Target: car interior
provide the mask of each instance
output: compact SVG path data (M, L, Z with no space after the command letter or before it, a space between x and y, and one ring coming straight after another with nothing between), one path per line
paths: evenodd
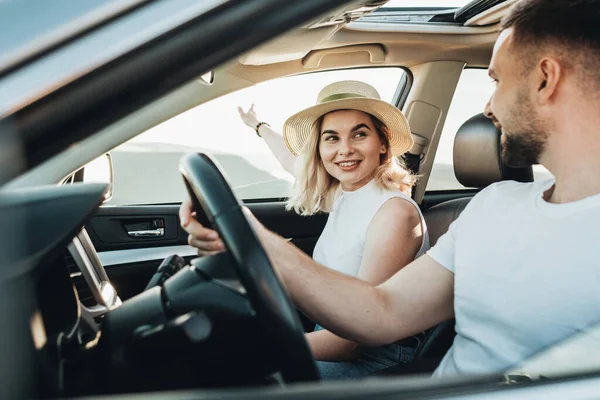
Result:
M194 393L210 398L222 396L304 396L312 390L316 398L335 396L341 385L303 386L320 380L304 336L315 324L296 310L239 205L245 204L261 223L310 255L328 218L324 213L305 218L285 209L285 198L246 199L237 199L213 156L191 152L180 160L179 171L201 221L218 230L227 245L227 253L197 259L178 218L179 204L104 205L111 188L105 184L81 183L85 165L154 126L213 99L277 78L329 70L401 66L407 74L396 90L395 103L407 116L415 143L404 159L420 177L412 195L423 211L433 246L479 190L500 180L534 181L532 168L508 168L500 160L500 131L481 113L465 121L456 134L453 147L454 175L466 189L426 192L440 138L461 73L467 68L487 68L500 23L513 1L473 1L463 7L418 7L384 10L387 0L325 1L293 6L274 1L255 10L246 3L219 5L207 11L189 1L180 11L177 29L166 26L157 38L142 38L111 64L83 65L96 59L83 57L61 76L40 78L12 102L0 101L2 140L8 145L8 132L25 132L10 154L22 155L23 162L1 159L6 176L0 189L2 265L12 266L4 269L0 304L19 304L4 310L14 329L0 331L0 343L6 344L2 398L49 398L162 392L158 398L181 398L169 391L212 389ZM72 39L58 41L34 57L25 53L0 65L0 90L18 87L32 73L70 53L80 56L88 40L107 38L113 25L128 21L132 27L177 7L159 1L140 3L76 33ZM384 370L369 379L379 383L354 387L352 396L370 396L378 393L416 395L425 387L422 380L406 379L407 374L431 373L453 342L455 321L447 321L429 330L412 363ZM159 69L170 44L177 42L177 52L201 42L200 37L214 42L188 59L183 67ZM249 42L252 23L238 24L238 32L248 32L248 38L235 37L235 19L219 20L231 9L245 19L261 14L256 42ZM429 395L460 389L467 379L431 383ZM507 383L502 376L468 379L470 387L499 387ZM197 26L189 41L175 35ZM139 67L155 61L159 81L151 70ZM198 18L185 20L183 11L195 12ZM204 75L211 62L209 79ZM149 53L153 47L165 52Z

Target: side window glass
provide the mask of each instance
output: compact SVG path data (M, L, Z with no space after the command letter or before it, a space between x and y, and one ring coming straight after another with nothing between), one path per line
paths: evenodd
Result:
M371 68L322 72L289 77L270 81L223 96L187 111L141 134L112 151L114 174L113 198L106 204L119 205L146 204L160 204L181 202L186 193L178 168L179 159L186 153L200 151L210 153L218 160L238 197L244 199L284 198L289 195L293 182L293 177L283 169L264 141L242 122L237 111L238 106L248 109L253 102L260 120L267 122L280 133L286 119L296 112L314 104L319 90L330 83L341 80L361 80L377 88L383 100L392 101L397 87L404 72L402 68Z

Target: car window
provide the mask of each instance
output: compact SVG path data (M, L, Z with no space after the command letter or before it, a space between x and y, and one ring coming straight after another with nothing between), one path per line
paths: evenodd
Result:
M283 78L267 82L226 95L194 108L147 131L111 151L114 174L113 198L106 204L117 205L180 203L186 194L178 168L179 161L184 154L196 151L211 153L219 162L238 198L249 199L281 198L289 196L294 178L283 169L264 141L242 122L237 111L238 106L248 109L253 102L260 119L269 123L274 129L281 132L285 119L294 113L314 104L319 90L328 84L340 80L361 80L377 88L383 100L392 101L404 70L400 68L372 68L321 72Z
M461 125L470 118L479 113L483 112L485 106L494 91L494 85L488 74L486 69L465 69L461 75L443 128L430 177L427 186L427 191L446 190L457 190L466 188L455 178L453 166L453 145L456 134ZM541 164L533 167L535 180L547 179L553 177Z

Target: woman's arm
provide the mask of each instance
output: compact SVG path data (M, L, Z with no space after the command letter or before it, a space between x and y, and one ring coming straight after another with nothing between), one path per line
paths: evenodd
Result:
M263 125L258 129L261 136L265 141L270 149L284 169L291 174L294 175L296 158L289 150L286 145L282 135L266 125Z
M388 200L383 204L374 216L367 230L361 265L357 277L374 285L378 285L384 282L401 269L413 261L422 244L424 232L419 213L415 206L410 202L399 197L395 197Z
M361 266L357 277L376 286L384 282L401 269L412 261L421 246L423 238L423 230L419 214L413 204L400 198L392 198L383 204L370 223L367 231ZM326 330L308 333L306 337L315 359L321 361L347 361L357 358L360 354L360 348L358 344L352 341L344 339Z
M296 157L289 150L286 145L282 135L267 125L263 124L258 130L261 137L264 139L271 151L285 170L294 176L294 172ZM242 108L238 107L239 114L243 122L248 126L254 130L260 121L259 120L254 110L254 103L248 111L249 112L244 112Z
M320 330L318 331L310 332L305 335L311 351L316 361L333 361L337 362L346 361L351 361L357 358L361 352L360 346L355 342L344 339L326 330Z

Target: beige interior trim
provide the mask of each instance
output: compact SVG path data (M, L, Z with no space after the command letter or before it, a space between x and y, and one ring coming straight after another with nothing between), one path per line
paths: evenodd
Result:
M340 6L324 15L319 16L304 26L282 35L267 43L254 49L239 57L239 63L246 65L263 65L288 61L303 58L312 50L348 23L370 13L386 2L386 0L354 0Z
M440 61L421 64L410 69L413 74L413 84L407 99L406 105L404 110L412 130L414 134L424 138L428 141L427 148L422 151L425 155L420 168L421 176L417 184L415 192L415 200L418 204L422 202L442 130L457 84L465 64L459 61Z
M338 24L319 28L294 30L242 55L238 59L239 63L245 65L262 65L285 62L300 59L304 57L317 45L332 35L342 27ZM293 46L289 45L293 42Z
M354 45L328 49L316 50L312 51L304 58L303 62L304 68L318 68L323 58L331 55L348 53L365 52L369 54L369 60L371 64L377 64L385 62L385 53L383 47L378 44L374 44L370 45Z
M305 57L311 52L320 50L333 49L340 54L344 54L340 47L380 44L385 51L385 63L392 65L400 65L410 67L424 62L448 59L461 60L472 66L485 66L489 60L494 42L498 34L498 21L508 12L509 6L517 0L510 0L497 6L468 21L469 26L439 23L412 23L366 22L354 21L347 24L339 24L312 29L302 28L294 30L238 58L240 65L282 69L288 68L285 64L292 63ZM320 62L316 67L310 66L306 68L321 68ZM305 71L298 70L290 73L300 73ZM337 67L347 67L346 64Z
M472 67L487 67L492 53L493 46L498 35L497 26L492 29L484 28L471 28L479 33L462 35L422 34L399 32L371 32L353 31L343 28L334 35L323 42L314 51L325 50L327 55L321 58L317 67L307 69L302 59L293 60L265 65L244 65L236 61L231 62L222 67L230 73L249 81L258 83L277 78L304 73L345 68L381 66L397 67L401 66L409 68L425 63L445 60L460 61ZM385 50L385 61L372 65L370 54L365 51L348 53L344 48L350 46L378 45ZM217 78L214 87L221 84Z

